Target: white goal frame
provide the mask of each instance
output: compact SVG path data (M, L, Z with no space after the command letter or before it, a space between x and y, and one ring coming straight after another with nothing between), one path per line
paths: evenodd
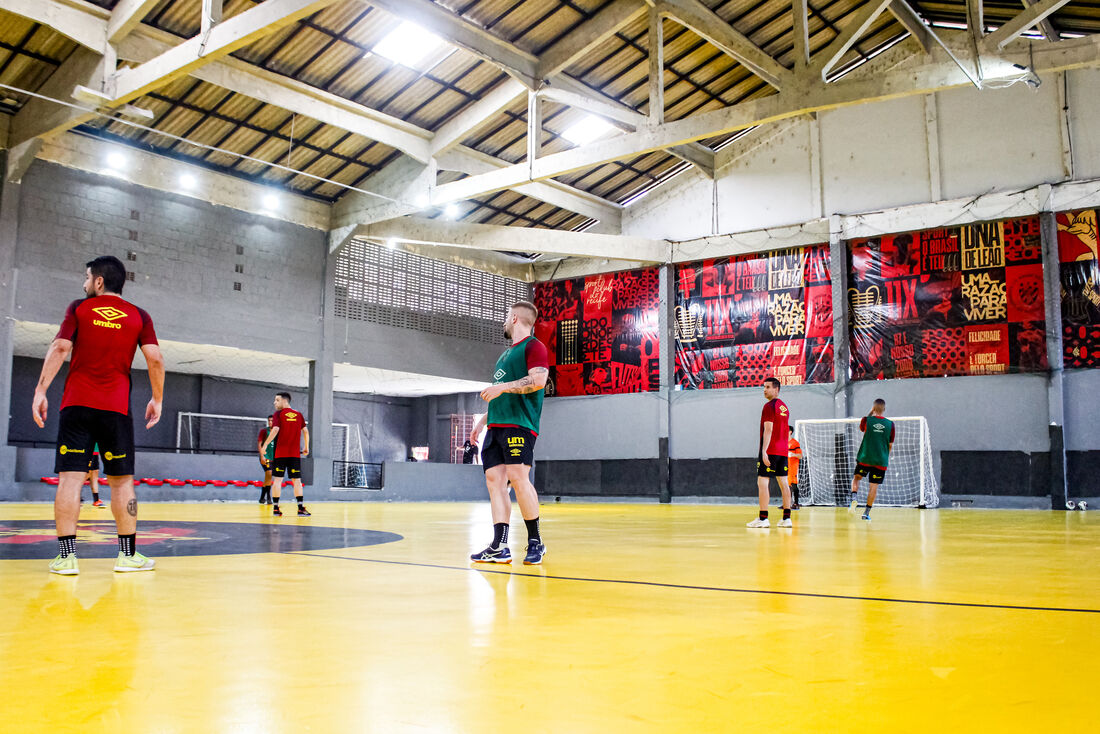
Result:
M176 454L186 450L183 446L184 425L186 420L189 427L191 418L205 418L242 421L247 423L252 422L257 424L257 436L260 430L267 427L267 417L261 417L239 416L194 412L179 412L177 415L177 431Z
M864 416L851 418L829 419L800 419L795 421L795 437L802 449L799 471L799 485L802 504L837 505L834 496L838 486L835 466L821 468L814 465L808 453L808 426L813 425L833 425L837 427L854 425L858 435L858 425ZM890 485L891 474L889 469L875 505L911 506L926 508L938 507L940 497L933 464L929 427L925 416L905 416L899 417L887 416L894 424L917 422L919 439L918 458L919 494L917 504L897 504L882 495L882 491ZM858 442L851 447L850 468L854 471L855 459L858 448ZM852 473L848 473L845 480L850 487Z

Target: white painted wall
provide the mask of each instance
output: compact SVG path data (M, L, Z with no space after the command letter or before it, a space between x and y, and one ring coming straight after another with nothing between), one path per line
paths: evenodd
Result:
M957 88L928 96L886 101L822 112L816 122L804 118L764 125L719 153L717 233L730 233L797 224L833 214L854 214L1021 189L1068 179L1063 138L1071 138L1075 180L1100 177L1100 70L1068 72L1068 135L1063 134L1060 74L1045 75L1038 90L1020 84L1004 89ZM692 170L628 207L623 218L623 234L682 240L714 234L713 183Z

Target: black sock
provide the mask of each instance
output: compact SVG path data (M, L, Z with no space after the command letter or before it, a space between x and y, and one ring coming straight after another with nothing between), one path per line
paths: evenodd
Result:
M524 519L528 535L529 541L534 541L541 542L539 526L539 518L537 517L531 520Z
M768 519L768 511L766 510L761 510L759 514L759 518L760 520L764 520Z
M272 499L272 501L275 508L277 508L280 502L280 498L276 497Z
M59 553L62 557L66 557L70 555L75 555L76 551L75 535L70 535L66 536L58 536L59 548Z
M304 503L303 505L304 495L301 496L296 496L296 501L300 509L304 509Z
M135 555L136 549L136 533L125 535L118 535L119 549L123 555L131 557Z
M494 523L494 538L490 547L494 549L500 548L502 544L507 544L508 539L509 523Z
M791 513L791 509L789 508L783 508L783 519L785 520L790 519Z
M92 494L93 498L93 502L97 502L100 500L99 493L93 490Z
M791 488L793 496L793 502L795 505L800 504L800 494L799 489L797 485L793 485Z

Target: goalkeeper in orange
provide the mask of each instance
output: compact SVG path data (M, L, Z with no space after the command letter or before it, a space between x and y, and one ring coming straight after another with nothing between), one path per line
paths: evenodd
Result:
M802 455L802 450L795 437L794 427L792 425L789 429L790 436L788 442L788 481L792 495L792 502L791 509L796 510L800 509L800 493L798 483L798 476L799 466Z

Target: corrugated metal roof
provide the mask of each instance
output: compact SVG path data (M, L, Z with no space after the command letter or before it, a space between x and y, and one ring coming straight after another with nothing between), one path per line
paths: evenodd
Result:
M339 184L357 185L399 155L393 148L193 78L182 78L135 102L155 112L155 130L258 159L256 163L100 118L83 127L82 132L118 139L257 181L271 182L330 201L345 191ZM458 48L425 71L412 70L369 52L401 20L360 0L344 0L235 52L237 58L389 114L434 132L508 78L500 67ZM673 19L665 19L665 119L675 120L774 93L774 89L727 55ZM438 4L526 53L538 55L583 24L612 0L436 0ZM643 15L600 44L600 48L570 65L565 72L609 98L643 114L648 111L648 23ZM0 82L35 92L75 48L74 42L51 30L0 10ZM793 36L790 0L702 0L703 4L786 66L793 66ZM558 180L615 202L622 202L685 167L681 159L659 151L561 176ZM577 227L586 219L508 190L467 202L464 219L528 226ZM526 159L526 101L522 97L461 142L512 163ZM808 21L812 51L827 47L864 4L857 0L810 0ZM196 0L160 0L145 18L145 23L184 38L199 32L201 3ZM835 67L844 71L906 35L889 12L883 13ZM586 112L544 101L543 154L571 148L561 133ZM1094 0L1067 4L1049 18L1057 29L1076 32L1100 32L1100 4ZM931 23L966 23L966 2L913 2L914 8ZM1023 10L1019 0L986 1L983 10L990 25L999 25ZM26 95L6 91L0 95L0 113L12 113L26 103ZM223 17L228 18L257 6L255 0L226 0ZM339 183L326 183L267 164L280 163ZM119 0L92 0L94 5L111 10ZM730 137L721 135L701 143L715 148ZM440 181L458 177L447 172Z

